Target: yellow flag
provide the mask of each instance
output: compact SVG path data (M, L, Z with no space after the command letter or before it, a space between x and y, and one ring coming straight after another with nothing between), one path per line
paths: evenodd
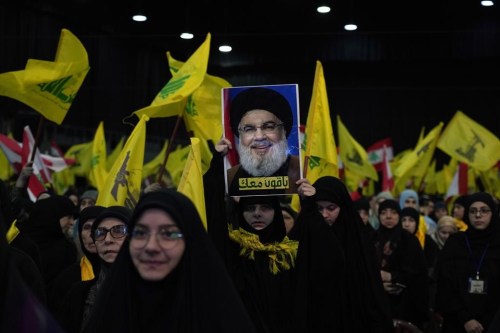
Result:
M107 163L107 157L106 142L104 132L104 126L102 120L99 124L95 134L92 146L91 170L89 179L91 184L99 191L102 191L108 174L106 167Z
M118 157L120 153L123 148L125 140L123 136L122 136L119 141L116 145L112 152L107 156L106 163L106 170L108 170L109 171L112 167L114 163Z
M370 162L367 154L365 150L351 135L341 120L337 115L340 155L345 168L358 175L363 176L378 181L378 175L374 167Z
M181 178L188 156L192 147L188 146L183 147L178 146L176 150L170 153L167 163L167 169L171 175L172 181L177 187L180 182Z
M307 158L307 165L304 165L306 177L312 183L322 176L333 176L338 177L338 166L336 145L331 122L329 105L323 69L321 62L317 61L312 95L307 119L306 123L304 140L301 146L304 151L304 157Z
M150 106L144 108L134 112L139 118L142 115L147 115L152 118L163 117L180 116L184 110L188 97L192 94L194 90L198 88L204 80L207 68L210 48L211 35L208 33L205 42L196 50L186 62L172 77L157 95Z
M436 160L434 159L429 166L423 180L423 192L427 194L438 194L437 189L437 182L435 178L436 174Z
M31 107L49 120L58 124L62 123L84 80L90 68L86 50L79 40L68 30L62 29L54 62L34 59L28 59L27 64L24 70L17 71L0 74L0 94L17 100Z
M11 164L2 149L0 149L0 179L4 180L8 180L13 176L14 176L15 172ZM10 132L7 136L13 140L13 136Z
M499 169L496 165L494 167L486 171L479 172L479 177L484 187L486 192L493 194L496 198L500 197L500 180L498 176Z
M162 165L163 165L164 160L168 144L168 141L166 140L161 150L153 159L146 163L143 167L142 178L145 179L150 176L153 176L158 174Z
M231 87L231 84L222 78L206 74L203 81L199 87L188 97L185 110L182 114L187 131L191 133L191 135L200 139L200 148L202 161L203 173L205 173L209 168L212 155L207 141L210 140L215 144L222 136L222 125L221 88ZM171 73L174 75L181 69L184 63L173 58L168 51L167 56Z
M481 171L486 171L494 166L500 159L500 141L495 135L460 111L457 112L448 124L442 134L437 146L439 148L452 157L473 167Z
M75 160L75 164L72 165L69 170L76 176L87 177L91 170L91 164L93 143L92 142L77 144L70 147L66 152L64 156L66 158L70 158Z
M419 139L418 143L414 150L405 156L394 172L395 178L403 178L408 175L413 178L413 188L418 191L424 176L432 160L438 139L444 124L441 122L424 137Z
M189 197L196 207L206 231L207 229L207 225L205 201L204 193L203 178L201 163L200 144L200 139L193 137L191 140L191 149L185 165L179 185L177 190Z
M106 207L115 205L124 206L133 209L137 203L140 195L142 179L142 170L144 161L144 157L146 133L146 123L149 119L147 115L143 115L128 138L122 151L109 173L103 189L99 193L96 204Z

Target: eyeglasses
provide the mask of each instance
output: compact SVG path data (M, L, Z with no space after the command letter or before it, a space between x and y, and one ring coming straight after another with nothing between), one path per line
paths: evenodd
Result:
M103 227L98 227L94 232L94 238L93 236L94 241L102 241L106 238L108 231L112 237L116 239L122 238L126 236L128 232L128 229L126 225L116 225L108 229Z
M257 131L257 129L261 129L261 131L265 134L273 134L277 132L278 128L282 127L284 125L283 123L267 122L260 126L248 125L238 128L239 132L245 135L246 136L254 136Z
M491 210L487 208L483 207L482 207L478 209L474 207L469 209L469 215L475 215L479 212L481 216L484 216L491 212Z
M178 242L178 240L184 237L183 233L177 229L172 229L172 227L162 227L157 232L153 232L146 228L137 226L132 232L131 237L130 245L135 248L140 249L145 247L148 243L151 235L156 235L156 240L160 247L167 250L173 248Z

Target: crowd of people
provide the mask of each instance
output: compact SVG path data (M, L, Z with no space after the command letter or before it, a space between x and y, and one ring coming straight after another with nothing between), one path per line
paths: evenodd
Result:
M127 332L243 332L254 333L359 332L392 333L402 322L414 332L437 333L491 333L500 331L500 244L499 211L497 199L489 193L477 192L455 198L448 204L407 188L396 198L389 192L382 192L370 198L354 198L340 178L325 175L312 183L306 178L294 179L293 189L299 197L300 209L291 209L291 195L287 189L264 195L229 196L226 190L224 156L234 147L223 137L214 147L212 162L204 177L207 229L190 198L173 189L154 185L145 188L133 210L120 206L103 207L95 205L99 193L92 188L60 195L46 191L32 203L27 194L26 187L31 165L27 164L14 183L0 182L0 332L122 333ZM254 178L267 176L253 171L266 168L268 174L289 177L281 165L269 164L268 148L275 138L285 138L288 126L276 126L283 123L279 113L265 113L266 104L250 104L235 127L246 140L248 158L254 158L250 168L244 163L238 168ZM264 124L256 115L266 115Z

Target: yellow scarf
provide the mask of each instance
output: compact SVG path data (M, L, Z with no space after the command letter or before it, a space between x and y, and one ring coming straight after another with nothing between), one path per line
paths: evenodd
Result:
M81 280L84 281L88 281L94 279L95 275L94 276L93 268L91 263L86 256L83 256L80 261L81 275Z
M267 252L269 259L269 269L273 274L277 274L282 270L288 270L294 266L298 248L298 241L290 240L286 235L280 243L276 242L264 245L260 241L257 235L239 228L233 231L232 226L229 226L229 233L230 239L241 245L240 256L244 256L252 260L255 260L255 251L263 252Z
M17 220L18 219L14 220L6 234L7 241L9 244L19 235L20 231L17 227L16 224Z

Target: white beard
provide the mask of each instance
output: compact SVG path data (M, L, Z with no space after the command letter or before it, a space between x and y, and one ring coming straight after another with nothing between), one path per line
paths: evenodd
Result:
M241 166L251 175L256 177L261 176L269 176L273 174L286 162L288 154L288 143L285 137L276 144L272 144L266 154L262 155L252 155L252 143L248 146L244 146L240 143L237 148Z

